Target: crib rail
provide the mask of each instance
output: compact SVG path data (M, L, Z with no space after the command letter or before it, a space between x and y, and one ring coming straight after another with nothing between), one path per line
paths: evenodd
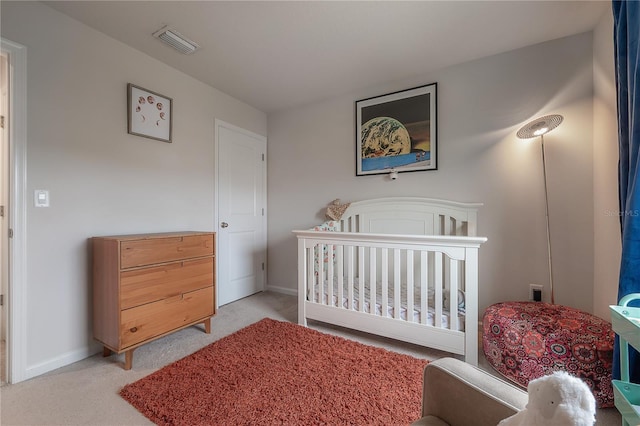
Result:
M306 325L307 318L322 321L464 355L469 363L477 363L476 350L466 351L470 347L477 348L477 290L478 247L487 239L481 237L374 234L354 232L294 231L298 239L299 324ZM460 294L464 294L464 310L459 309ZM466 326L464 318L469 318Z

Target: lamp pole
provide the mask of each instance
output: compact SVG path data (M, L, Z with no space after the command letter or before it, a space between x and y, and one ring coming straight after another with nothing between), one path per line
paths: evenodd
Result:
M551 303L554 304L554 290L553 283L552 262L550 230L549 212L548 191L547 183L546 164L545 157L544 138L544 134L540 135L541 141L541 148L543 171L544 184L545 202L546 227L547 245L549 272L549 278L551 299Z
M520 139L531 139L540 136L544 183L545 205L547 244L548 261L549 271L549 280L551 299L551 303L555 304L553 280L551 240L550 232L549 209L548 192L545 153L544 140L544 135L558 126L562 123L563 117L558 114L553 114L538 118L526 124L518 130L517 135Z

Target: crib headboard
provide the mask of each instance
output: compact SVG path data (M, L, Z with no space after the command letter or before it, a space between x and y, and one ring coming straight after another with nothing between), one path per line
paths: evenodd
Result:
M475 236L477 231L477 209L483 205L479 203L462 203L450 201L416 197L389 197L352 202L340 220L340 229L344 232L354 232L388 234L437 235Z

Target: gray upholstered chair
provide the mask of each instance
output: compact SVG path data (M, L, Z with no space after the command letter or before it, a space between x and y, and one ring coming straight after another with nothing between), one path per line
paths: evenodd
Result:
M420 426L443 426L447 425L458 426L466 426L470 425L479 426L489 425L494 426L501 420L512 415L525 408L528 401L528 393L478 368L459 360L452 358L442 358L428 364L424 372L423 398L422 405L422 418L412 424Z

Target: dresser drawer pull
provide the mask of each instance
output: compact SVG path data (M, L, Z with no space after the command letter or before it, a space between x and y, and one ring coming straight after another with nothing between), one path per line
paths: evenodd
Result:
M138 331L138 328L137 327L133 327L129 330L133 333L134 333Z

